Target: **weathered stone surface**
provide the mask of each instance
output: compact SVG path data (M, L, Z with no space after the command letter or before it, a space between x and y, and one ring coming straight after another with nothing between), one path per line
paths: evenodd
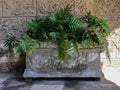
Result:
M113 31L112 32L108 38L109 39L119 39L120 37L120 28L118 28Z
M42 16L47 15L52 12L56 11L63 7L64 7L68 4L75 6L72 4L74 4L74 0L38 0L37 4L38 8L37 6L37 11L38 15ZM73 6L73 8L74 8L74 7Z
M120 29L118 28L114 30L107 39L108 39L109 46L108 46L110 53L111 60L119 60L120 56ZM103 59L107 59L104 51L102 54L101 52L101 58Z
M120 9L119 8L120 4L119 0L101 0L103 1L99 0L101 1L97 0L99 1L95 0L88 0L90 1L86 0L75 0L75 11L76 15L81 15L89 11L90 11L96 15L100 15L98 16L103 15L120 15Z
M89 69L96 70L96 71L100 69L101 68L100 65L100 57L98 53L87 53L87 69Z
M77 80L79 81L74 81L70 82L72 81L68 82L65 82L65 85L64 90L119 90L119 86L117 86L114 84L106 80L96 81L81 81Z
M120 15L120 8L119 10L120 5L120 1L118 0L103 0L99 1L93 0L96 1L95 4L95 6L93 8L93 13L96 13L98 15Z
M29 22L33 20L35 20L35 16L31 16L33 17L26 17L26 21Z
M120 57L120 39L117 39L117 51L116 49L117 53L117 55L116 53L118 60Z
M7 35L11 33L12 34L16 36L18 36L22 34L26 29L25 22L26 22L26 18L22 17L14 18L15 17L11 18L0 18L0 24L1 22L0 27L0 39L5 39Z
M0 0L0 16L2 16L2 0Z
M63 73L67 71L70 73L72 72L75 73L80 72L80 70L84 70L86 67L85 68L84 63L81 64L81 62L84 62L86 61L85 56L84 54L81 54L79 58L80 59L77 59L73 61L72 59L68 58L66 58L68 59L64 61L60 61L57 57L57 54L56 49L40 49L36 51L33 55L27 56L27 60L26 69L28 69L31 67L35 72L40 72L44 73L49 72L54 72L58 71L56 72L61 72ZM29 65L27 65L28 63ZM30 67L29 66L30 65L31 65ZM81 58L81 61L80 60Z
M39 85L33 85L31 89L32 90L63 90L64 86L65 85L41 85L37 84Z
M110 54L110 58L113 59L118 58L116 57L117 55L117 48L115 46L116 41L117 43L116 39L110 38L109 40L108 38L108 43L109 43L108 47ZM106 57L106 53L104 52L102 53L101 54L101 58L104 59L109 59ZM116 43L116 45L117 45L117 44Z
M24 57L19 57L19 55L13 54L15 55L11 55L8 51L8 49L4 47L4 40L0 40L0 72L12 72L10 71L15 72L20 72L21 73L25 66L25 61ZM19 68L20 67L22 68Z
M2 86L0 89L1 90L32 90L30 89L32 84L32 83L25 82L21 79L23 78L19 78L14 75L13 76L9 76L7 80L5 80L2 84L1 82ZM7 76L9 75L4 75L4 77ZM2 78L3 77L0 78L1 80ZM6 72L6 74L7 74L7 73Z
M3 0L3 16L35 16L36 14L36 0Z
M75 15L79 15L77 16L82 15L87 13L85 12L92 11L93 6L94 4L94 0L88 0L90 1L86 0L75 0Z
M109 21L110 26L113 32L115 29L117 32L116 28L117 30L120 26L120 16L108 15L109 16L105 15L107 16L102 16L100 17L104 18Z
M57 53L55 48L41 48L37 49L32 55L27 55L26 60L26 67L25 71L23 75L23 77L27 78L42 77L50 77L48 78L53 77L95 77L99 78L103 76L100 66L100 60L99 62L100 58L99 56L100 54L100 50L98 49L93 50L91 49L86 49L80 50L79 55L79 57L78 58L74 60L69 57L65 60L64 61L60 61L57 57ZM89 52L93 52L92 54ZM88 57L88 58L86 57L87 55ZM91 65L88 65L89 64ZM95 64L97 65L94 65Z
M17 72L21 73L22 71L23 69L24 71L25 63L25 59L21 57L18 55L13 55L11 56L7 49L1 48L0 49L0 72Z
M23 78L21 77L18 78L17 76L6 73L2 74L0 72L0 90L120 90L120 87L112 82L110 81L105 80L105 78L103 81L103 79L99 81L91 80L86 80L88 79L83 80L79 79L69 79L65 80L55 79L56 80L52 79L49 80L45 79L37 79L33 80L32 84L31 82L27 82L23 81Z

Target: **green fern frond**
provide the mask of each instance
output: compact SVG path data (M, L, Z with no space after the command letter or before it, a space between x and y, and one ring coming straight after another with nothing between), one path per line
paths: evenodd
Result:
M103 19L91 14L91 12L90 12L85 15L81 17L78 17L72 14L72 7L69 5L67 5L67 6L61 9L56 12L52 13L49 15L45 17L39 18L38 17L31 21L27 23L27 29L28 29L26 33L22 35L21 36L19 39L17 39L13 36L10 37L6 40L5 45L6 46L12 51L12 48L16 47L18 53L23 54L28 53L32 53L39 45L39 41L42 42L48 40L52 40L56 42L57 42L57 46L58 54L59 59L64 60L67 56L68 54L72 56L74 58L78 56L78 44L77 46L78 42L80 46L87 47L95 47L99 45L99 44L103 45L106 51L106 56L109 58L108 44L106 38L110 33L111 31L109 27L109 24L107 20Z
M31 38L27 35L25 35L27 34L23 35L17 44L16 50L18 54L22 55L27 53L31 54L37 47L39 47L40 42L37 41Z
M9 35L8 35L4 43L4 47L7 47L9 51L9 52L13 53L13 49L16 45L17 41L16 37L12 34L11 34Z
M68 5L67 6L61 9L57 12L56 13L55 12L57 19L62 19L62 20L66 18L67 17L72 16L71 10L72 12L72 6Z
M60 36L58 32L50 32L49 35L50 38L56 41Z
M71 17L69 23L69 31L75 32L75 31L81 27L82 27L82 23L79 18L75 17Z
M101 41L102 44L105 50L106 54L106 56L109 60L109 62L111 62L110 55L108 47L108 42L105 37L101 34L99 32L95 31L95 32L98 37L99 41Z

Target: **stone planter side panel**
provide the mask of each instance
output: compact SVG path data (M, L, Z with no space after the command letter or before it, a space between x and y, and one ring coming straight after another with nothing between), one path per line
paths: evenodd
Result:
M25 71L23 75L23 77L28 78L45 77L45 78L58 77L62 78L65 77L65 78L68 77L92 77L96 78L95 77L99 78L103 76L100 65L100 52L98 51L86 49L87 50L80 50L79 55L79 57L75 59L74 60L69 57L65 60L64 61L60 61L57 57L57 54L56 49L50 48L43 48L45 49L39 48L41 49L37 49L33 54L29 55L27 55L26 60L26 67Z

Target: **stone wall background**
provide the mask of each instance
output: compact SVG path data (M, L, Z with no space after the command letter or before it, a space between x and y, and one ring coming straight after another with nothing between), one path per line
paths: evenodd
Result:
M120 0L0 0L0 61L1 63L3 62L5 63L9 61L13 62L17 60L15 59L10 59L8 58L8 54L6 50L3 46L3 43L5 39L7 34L11 33L17 36L24 32L26 29L25 23L30 20L35 16L42 16L40 17L47 15L52 12L57 10L69 4L73 6L73 13L78 16L80 15L84 15L86 12L90 11L94 14L101 17L108 19L110 21L110 25L113 31L114 31L108 39L110 43L109 45L111 54L111 59L114 60L120 60L120 53L115 47L112 42L114 41L118 47L119 49L120 47L120 36L119 38L120 32ZM103 52L102 57L102 59L106 59L106 58ZM0 64L4 66L6 66L2 64ZM7 66L5 67L9 66L10 65L6 65Z

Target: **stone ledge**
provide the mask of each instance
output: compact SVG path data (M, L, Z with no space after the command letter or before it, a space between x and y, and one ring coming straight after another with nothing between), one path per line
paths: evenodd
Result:
M26 69L23 75L24 78L100 78L104 76L101 70L98 70L96 73L96 70L85 70L80 73L66 73L56 72L42 73L38 73L37 71L37 73L33 71L28 71Z

